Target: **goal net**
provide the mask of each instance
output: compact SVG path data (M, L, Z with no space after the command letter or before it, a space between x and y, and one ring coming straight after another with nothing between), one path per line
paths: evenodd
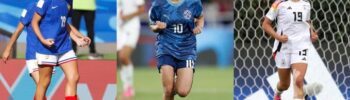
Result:
M305 78L305 84L319 83L323 86L321 92L314 96L307 96L307 98L312 100L319 99L337 100L350 99L350 41L350 0L309 0L312 7L311 19L313 24L319 35L319 40L314 43L314 47L310 50L308 62L309 62L307 72ZM257 100L270 100L273 98L274 90L278 81L277 69L272 58L272 48L274 39L270 38L263 30L261 26L264 17L271 5L276 0L234 0L234 30L235 36L234 40L235 44L234 55L234 100L242 100L246 99ZM293 95L292 91L293 87L292 83L289 89L282 95L282 99L292 99Z

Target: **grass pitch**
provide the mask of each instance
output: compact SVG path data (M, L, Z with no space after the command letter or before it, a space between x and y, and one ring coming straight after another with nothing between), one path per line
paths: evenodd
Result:
M176 96L175 100L233 100L233 68L231 67L224 69L219 69L218 67L208 66L197 66L194 78L192 89L189 95L185 98L181 98L178 96ZM162 100L162 87L160 78L160 74L156 68L143 67L141 68L136 68L135 70L134 83L136 96L135 94L134 100ZM122 94L122 84L120 80L119 73L118 76L118 99Z

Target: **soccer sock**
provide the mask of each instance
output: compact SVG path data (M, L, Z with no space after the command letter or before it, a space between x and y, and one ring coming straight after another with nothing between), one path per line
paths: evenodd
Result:
M73 96L67 96L66 95L65 100L78 100L78 99L77 95Z
M121 73L121 79L123 83L123 86L124 90L128 88L128 87L133 85L133 66L132 64L128 64L130 65L122 66Z
M275 92L277 92L275 94L280 96L283 92L284 91L281 91L276 88Z

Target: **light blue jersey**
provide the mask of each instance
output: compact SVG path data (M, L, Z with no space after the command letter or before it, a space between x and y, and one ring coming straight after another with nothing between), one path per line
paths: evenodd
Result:
M156 20L157 21L165 22L167 25L166 29L160 31L157 36L156 47L157 57L164 55L170 55L178 59L183 60L194 60L197 58L196 51L196 39L195 35L192 30L195 28L195 18L202 16L202 5L200 0L181 0L178 4L174 4L169 0L154 0L151 8L149 12L150 24L155 24Z

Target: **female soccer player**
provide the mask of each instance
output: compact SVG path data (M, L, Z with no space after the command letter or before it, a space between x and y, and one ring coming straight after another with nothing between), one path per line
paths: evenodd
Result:
M76 59L76 55L72 49L71 40L70 40L68 32L72 30L70 26L67 27L66 21L70 11L71 11L71 3L64 0L39 0L36 6L34 15L32 20L32 24L33 30L36 35L41 43L36 45L36 56L39 67L39 83L38 83L35 95L36 99L42 100L50 83L52 72L53 66L60 65L67 79L67 84L65 88L65 100L77 100L77 85L79 77Z
M17 27L16 30L11 37L11 38L3 53L2 58L5 63L9 58L10 54L12 50L12 46L13 46L15 41L17 40L19 36L26 27L27 32L26 45L26 67L27 67L30 74L30 75L35 83L36 84L38 84L39 78L38 66L37 63L35 55L35 48L29 48L31 47L35 47L35 45L38 41L37 38L33 32L32 28L30 24L34 13L33 8L35 7L35 3L32 3L28 5L27 8L22 11L22 14L20 18L20 22L19 22ZM70 32L71 38L77 43L81 45L79 46L85 46L83 45L82 45L84 41L89 42L90 40L89 38L85 37L81 37L82 35L81 33L74 29L76 28L72 27L72 30L74 30L74 32Z
M273 4L269 11L266 15L265 19L262 25L263 29L272 37L275 38L274 49L273 47L274 57L278 71L280 81L278 83L274 99L276 100L280 100L282 92L288 89L290 84L290 76L292 72L293 78L295 83L293 83L294 87L294 100L304 100L304 90L303 92L304 78L308 63L308 57L307 59L308 50L312 45L312 41L317 41L318 36L312 27L310 19L310 9L311 11L310 3L306 0L276 0ZM272 22L277 18L277 31L274 30L272 26Z
M204 25L204 18L202 14L202 5L200 0L154 0L151 9L149 10L150 26L151 30L157 33L156 49L157 55L158 64L157 66L161 74L162 81L163 85L164 93L163 100L173 100L175 93L182 97L186 97L189 93L191 89L192 85L193 78L194 68L196 57L196 38L195 36L201 32Z

